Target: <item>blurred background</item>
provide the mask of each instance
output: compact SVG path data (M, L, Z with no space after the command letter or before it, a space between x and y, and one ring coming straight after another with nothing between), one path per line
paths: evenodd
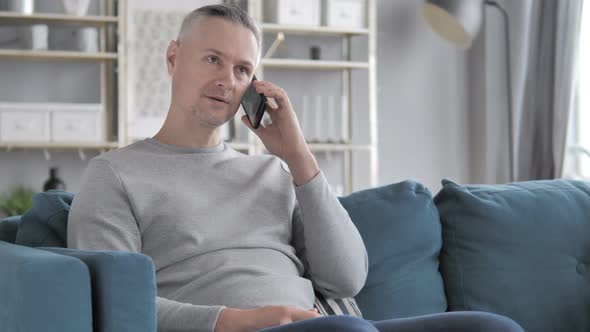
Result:
M437 193L445 177L461 183L495 183L564 177L582 179L590 178L590 112L588 108L589 11L581 0L561 1L542 0L500 1L454 0L250 0L234 1L184 0L0 0L0 215L18 214L33 193L56 187L76 193L89 158L155 134L163 122L169 105L170 87L164 56L169 41L176 38L183 16L201 5L226 2L241 6L258 21L264 34L263 58L256 76L282 86L289 94L304 133L334 191L339 195L413 178ZM234 148L248 154L266 153L261 143L237 119L223 126L222 137Z

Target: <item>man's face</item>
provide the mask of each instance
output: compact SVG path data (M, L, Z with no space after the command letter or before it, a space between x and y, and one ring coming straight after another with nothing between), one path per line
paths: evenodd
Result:
M174 103L183 113L188 112L191 120L197 121L199 126L214 128L220 126L234 116L239 107L241 98L251 81L257 61L259 52L255 36L248 28L221 18L213 17L201 17L194 23L191 31L178 43L172 42L168 49L167 56L168 70L172 77L172 98Z

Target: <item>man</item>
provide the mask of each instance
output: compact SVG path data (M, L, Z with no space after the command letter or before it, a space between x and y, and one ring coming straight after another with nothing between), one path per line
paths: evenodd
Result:
M238 7L219 5L198 8L184 19L178 39L170 43L166 53L168 71L172 78L172 97L167 117L160 131L153 137L96 157L90 162L81 187L71 207L68 231L68 246L74 248L135 251L149 255L155 263L158 292L158 331L253 331L265 328L305 330L371 330L388 328L391 322L372 323L348 317L320 317L313 307L315 289L329 296L338 298L356 295L363 286L367 273L367 254L360 235L326 181L306 143L286 92L270 82L255 81L256 90L275 101L266 107L273 124L253 130L244 116L242 122L254 131L273 155L247 156L236 152L219 139L219 127L235 115L242 96L250 83L261 54L261 36L251 18ZM502 325L488 315L484 319Z

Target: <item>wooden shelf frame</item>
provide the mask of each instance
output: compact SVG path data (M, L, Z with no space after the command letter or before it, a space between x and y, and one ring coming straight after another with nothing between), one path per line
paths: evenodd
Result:
M335 70L358 69L368 69L370 65L369 62L340 61L321 60L287 59L279 59L272 58L268 59L262 59L261 64L263 67L276 68L308 69L313 70Z
M65 51L45 50L41 51L29 50L20 50L0 49L0 58L26 60L48 60L71 61L113 61L117 60L117 53L107 52L93 52Z
M32 141L30 142L20 141L16 142L0 141L0 148L9 150L22 148L25 149L107 149L111 149L118 148L119 144L116 142L66 142L36 142Z
M269 23L262 23L260 26L263 33L277 33L282 32L286 34L303 35L330 36L365 36L369 35L369 28L344 28L320 26L314 27L292 25L288 25Z
M118 18L115 16L81 16L62 14L44 13L24 14L16 12L4 11L0 11L0 25L27 24L60 24L88 26L95 26L99 27L111 24L118 24Z

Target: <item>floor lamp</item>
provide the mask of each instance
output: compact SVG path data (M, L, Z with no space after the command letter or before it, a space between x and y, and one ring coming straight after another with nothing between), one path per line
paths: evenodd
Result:
M422 14L433 30L446 40L455 45L464 49L469 48L476 37L483 22L483 11L485 4L495 8L501 12L505 23L505 57L507 72L507 86L508 110L509 170L510 181L515 181L514 170L514 153L512 95L510 50L509 29L509 20L507 12L500 4L495 1L489 0L426 0L422 7Z

